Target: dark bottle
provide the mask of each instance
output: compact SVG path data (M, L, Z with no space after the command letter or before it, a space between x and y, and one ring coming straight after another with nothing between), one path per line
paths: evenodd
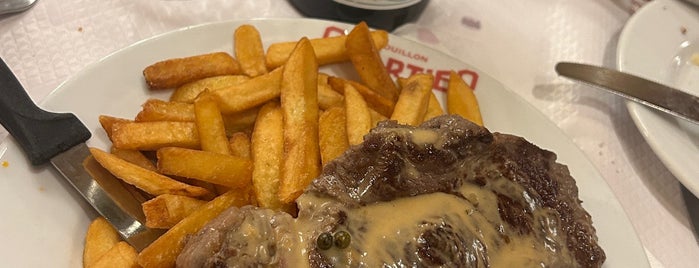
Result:
M311 17L357 23L364 20L370 27L382 29L390 31L405 23L412 22L417 19L428 4L429 0L289 0L294 7L306 16Z

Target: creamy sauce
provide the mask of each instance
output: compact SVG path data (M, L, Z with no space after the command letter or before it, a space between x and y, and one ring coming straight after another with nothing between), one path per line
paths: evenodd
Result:
M409 131L410 136L413 143L419 146L424 146L428 144L433 144L431 145L440 144L438 141L440 139L440 135L436 132L428 129L417 129L407 130L400 129L403 131Z
M455 232L471 238L465 242L473 244L468 248L470 258L480 259L478 267L541 267L576 266L575 262L569 254L557 225L558 216L552 211L538 206L531 201L528 205L537 207L532 213L533 221L533 231L528 234L519 234L505 224L501 219L498 211L496 195L491 191L472 184L466 184L459 189L460 196L444 193L434 193L399 199L388 202L382 202L352 209L344 209L348 219L345 224L338 226L338 230L348 231L353 237L350 247L343 249L332 248L321 253L340 267L408 267L417 265L417 257L410 263L403 257L409 254L417 256L417 252L406 252L406 249L415 248L421 235L427 226L449 224ZM312 202L316 204L330 203L334 201L307 194L301 202ZM515 183L499 182L508 186L495 184L513 190L522 190ZM319 234L318 230L304 230L299 233L309 232ZM524 191L519 191L520 198L524 199L526 195ZM305 225L301 222L297 222L301 230ZM484 249L476 249L478 245L482 245Z

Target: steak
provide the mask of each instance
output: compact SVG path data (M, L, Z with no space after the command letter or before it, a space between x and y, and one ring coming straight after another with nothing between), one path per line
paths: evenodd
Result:
M321 175L313 181L297 200L298 216L251 206L229 209L188 240L177 260L177 267L229 267L268 266L291 267L566 267L600 267L605 259L605 253L598 244L591 218L581 205L577 187L566 166L556 162L556 155L516 136L491 132L460 117L444 115L430 120L417 127L400 125L393 121L383 121L366 136L363 143L352 147L340 157L325 166ZM335 234L348 232L352 240L347 247L324 247L316 240L323 234Z

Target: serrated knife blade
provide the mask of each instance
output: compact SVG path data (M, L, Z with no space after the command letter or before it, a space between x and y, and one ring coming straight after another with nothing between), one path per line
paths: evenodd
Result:
M602 67L584 64L567 62L560 62L555 67L556 72L560 75L592 85L609 91L617 95L678 117L699 125L699 97L684 92L656 82L626 73Z
M60 173L84 198L95 210L114 226L124 240L140 251L161 235L163 230L147 228L141 208L141 200L120 181L99 165L92 157L85 143L91 136L90 132L74 114L46 112L34 104L24 89L4 61L0 57L0 122L7 130L25 153L32 165L39 166L50 162Z

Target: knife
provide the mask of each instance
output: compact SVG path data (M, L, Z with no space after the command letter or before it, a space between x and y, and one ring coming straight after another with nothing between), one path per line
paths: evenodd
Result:
M699 97L684 92L643 78L626 73L606 68L584 64L565 62L560 62L555 67L556 72L560 75L567 77L596 86L628 99L656 109L684 119L699 125Z
M123 183L104 169L93 159L85 143L91 136L90 132L73 113L54 113L43 110L34 104L20 83L5 62L0 57L0 122L12 136L25 153L32 165L40 166L50 162L60 173L84 198L96 211L112 224L121 236L139 252L163 233L162 230L146 228L140 201Z
M692 225L694 232L695 240L699 243L699 198L698 198L684 186L681 185L681 193L685 203L689 220Z

